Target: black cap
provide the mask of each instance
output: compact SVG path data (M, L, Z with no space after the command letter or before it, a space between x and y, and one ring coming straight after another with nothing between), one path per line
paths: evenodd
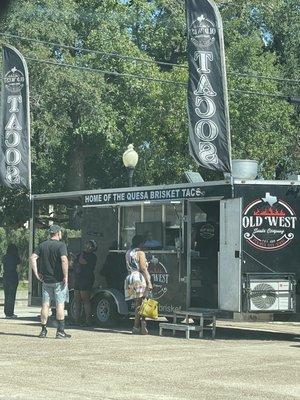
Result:
M59 232L63 230L62 229L60 226L56 225L51 225L49 229L49 233L53 233L54 234Z
M97 250L97 242L94 240L89 240L88 243L90 243L92 247L92 250L95 251Z

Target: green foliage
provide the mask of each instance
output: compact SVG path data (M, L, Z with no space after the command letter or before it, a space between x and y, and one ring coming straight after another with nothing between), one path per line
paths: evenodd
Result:
M186 84L188 76L186 56L186 32L184 2L176 0L108 0L104 1L88 0L15 0L11 12L0 23L0 31L36 39L37 41L0 37L18 48L27 59L30 74L32 130L32 176L34 193L124 186L127 182L126 172L122 164L122 153L131 141L139 152L140 160L135 172L136 185L175 183L181 182L183 172L189 168L198 169L188 152L188 135L186 105ZM240 76L235 72L274 77L299 78L299 6L296 0L253 1L239 0L227 2L218 1L223 19L228 76L233 158L254 158L260 161L264 178L273 178L277 163L283 164L286 170L300 171L298 146L293 145L299 140L299 108L277 98L245 94L245 91L291 95L299 95L299 86L280 81ZM25 193L15 195L1 188L2 198L0 208L1 225L8 227L22 226L28 218L28 200ZM73 66L94 68L103 72L96 72L42 63L35 60L46 60L59 64L67 63ZM209 171L199 171L207 179L219 179L222 175ZM160 62L182 64L178 67L159 63ZM65 48L63 44L78 48ZM96 50L87 53L86 48Z
M299 2L293 0L257 1L247 1L231 3L222 6L225 29L226 52L229 71L250 72L266 77L278 77L282 76L287 79L299 79L300 65L300 38L298 33L300 26L300 13ZM233 157L238 158L253 157L260 162L262 173L265 178L274 178L276 165L283 165L284 172L295 171L300 171L299 140L299 106L290 105L284 100L269 97L247 96L230 93L230 111L232 131ZM229 88L247 91L254 91L264 93L277 93L289 96L299 93L299 84L273 80L248 78L229 75Z
M29 218L29 213L30 211L28 194L24 190L17 191L4 188L5 187L0 187L0 226L12 229L18 228L23 226Z

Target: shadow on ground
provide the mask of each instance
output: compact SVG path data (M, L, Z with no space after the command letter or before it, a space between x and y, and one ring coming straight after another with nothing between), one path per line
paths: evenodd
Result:
M268 341L284 341L299 342L299 338L294 333L274 332L250 329L245 328L223 327L217 327L216 332L216 340L245 340ZM87 327L76 326L66 321L66 329L77 331L88 331L106 333L104 332L112 333L130 335L133 324L133 320L124 319L120 321L116 325L104 327L99 326ZM13 321L17 324L19 320L24 326L30 326L34 325L39 326L39 317L38 315L34 317L21 317ZM159 322L155 321L148 321L148 329L150 335L158 336L159 326ZM54 318L49 318L48 325L50 327L56 328L56 322ZM204 339L211 340L211 331L204 331ZM173 337L172 330L163 332L163 337ZM176 331L175 338L185 338L185 333ZM198 334L191 332L191 339L198 339ZM35 335L20 334L20 336L34 336ZM296 345L293 347L300 347L300 346ZM0 332L1 335L5 334Z
M28 337L37 337L37 335L19 333L5 332L0 332L0 336L13 336Z

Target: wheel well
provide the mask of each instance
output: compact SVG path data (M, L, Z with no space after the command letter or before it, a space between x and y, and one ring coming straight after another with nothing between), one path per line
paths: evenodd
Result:
M113 298L109 293L103 292L98 292L98 293L91 297L91 302L95 302L101 298L109 298L113 300Z

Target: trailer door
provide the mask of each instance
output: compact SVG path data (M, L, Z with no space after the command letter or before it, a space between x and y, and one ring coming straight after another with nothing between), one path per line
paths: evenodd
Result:
M241 311L241 246L242 224L242 201L241 197L236 199L220 200L220 245L218 269L218 293L219 309L223 310L239 312Z

